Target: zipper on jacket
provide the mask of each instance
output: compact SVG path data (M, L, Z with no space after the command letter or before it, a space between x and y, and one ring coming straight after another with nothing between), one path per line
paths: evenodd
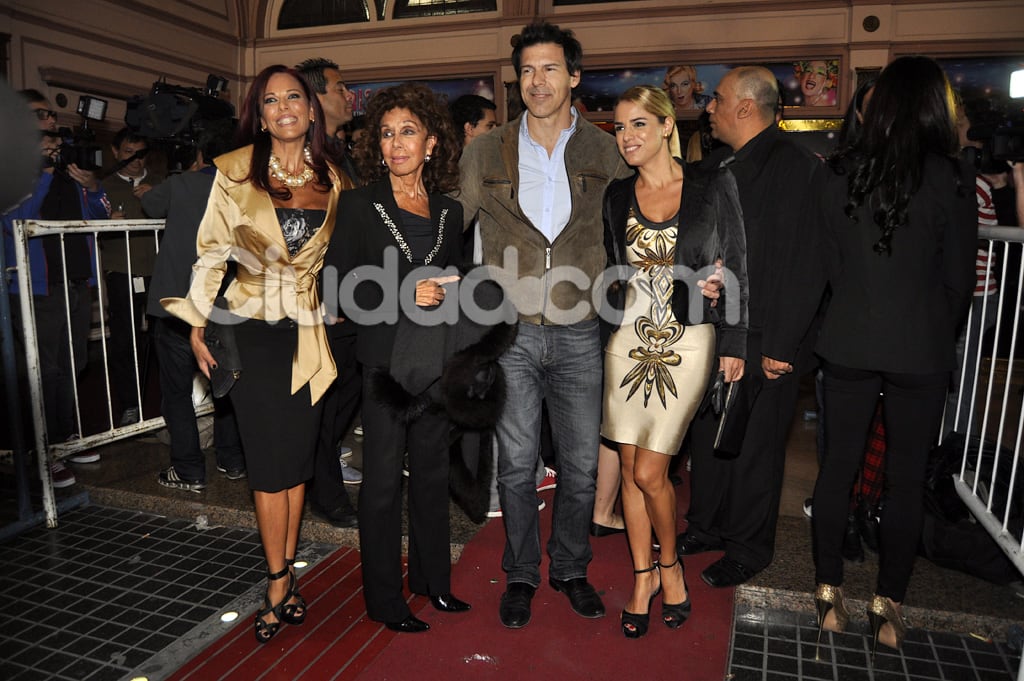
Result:
M545 271L551 270L551 247L545 247Z

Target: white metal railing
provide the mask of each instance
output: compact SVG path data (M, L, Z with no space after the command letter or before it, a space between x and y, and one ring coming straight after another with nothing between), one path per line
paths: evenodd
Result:
M69 291L65 237L74 234L91 235L98 246L99 234L118 233L123 234L128 257L128 281L132 283L130 234L140 232L152 232L157 238L164 225L164 220L145 220L61 221L26 220L14 222L15 267L19 288L19 297L30 402L40 478L43 482L43 501L47 526L53 528L57 523L57 512L49 463L53 459L64 458L82 451L147 432L158 430L166 426L163 417L143 419L142 406L145 388L141 380L137 333L141 332L135 325L135 302L131 284L128 293L128 307L131 314L131 340L134 370L134 386L139 408L139 421L125 425L115 424L108 344L106 305L108 301L99 248L94 248L93 263L97 276L103 375L108 427L97 433L85 434L83 430L76 361L73 350L71 358L75 426L81 437L64 443L50 443L45 416L36 319L32 299L32 277L29 249L30 239L56 235L60 240L62 268L65 273L61 289L50 294L64 296L69 349L73 347ZM213 411L211 402L197 408L197 416ZM154 237L155 250L159 250L159 239Z
M959 390L955 409L946 415L965 436L959 472L953 479L959 495L979 523L987 530L1018 569L1024 574L1024 486L1021 451L1024 438L1024 410L1022 406L1024 376L1017 358L1024 291L1024 229L1012 227L980 228L980 243L987 243L989 269L997 273L999 294L984 297L979 309L973 309L968 325L980 314L980 329L990 327L994 336L990 353L984 342L985 333L967 336L965 356L974 358L973 363L966 362L960 375L955 377ZM1023 664L1018 678L1024 681Z

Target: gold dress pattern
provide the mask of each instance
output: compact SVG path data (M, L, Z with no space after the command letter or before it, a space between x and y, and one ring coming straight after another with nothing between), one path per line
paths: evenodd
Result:
M703 395L714 358L715 334L711 324L684 327L674 316L671 305L676 239L679 231L678 216L659 224L643 217L634 204L628 212L625 240L628 261L636 270L627 283L625 312L621 326L612 334L605 351L604 419L601 434L610 440L672 455L676 453Z

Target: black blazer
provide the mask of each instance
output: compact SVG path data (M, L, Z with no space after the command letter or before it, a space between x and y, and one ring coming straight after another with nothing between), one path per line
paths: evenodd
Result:
M827 361L853 368L904 373L929 373L950 370L955 366L954 348L959 324L967 310L976 281L977 219L973 172L949 159L931 155L926 161L920 189L910 198L907 223L893 231L891 255L875 253L873 246L882 233L873 220L873 207L861 205L855 222L846 216L847 176L828 172L818 194L817 210L824 232L826 273L832 294L815 351Z
M397 323L402 313L399 303L399 286L415 268L398 247L398 243L375 205L379 205L396 225L400 223L400 213L389 181L385 179L370 185L341 193L338 205L336 227L325 257L324 270L324 300L329 314L338 316L339 288L352 290L353 296L342 295L340 315L357 324L356 357L365 367L389 367ZM458 202L441 194L430 194L429 199L431 220L436 230L443 228L442 244L429 265L443 268L459 264L462 246L462 207ZM367 273L355 271L359 266L372 266L381 269L373 276L377 283L367 279ZM411 281L402 295L415 297L414 285ZM386 252L397 267L385 271ZM387 273L387 281L383 281L382 270Z
M215 172L191 171L171 176L144 194L141 199L142 210L151 218L166 218L165 227L160 238L160 249L157 256L149 291L146 313L158 317L172 317L159 302L164 297L186 297L191 283L192 265L197 261L196 240L199 225L203 217L214 180Z
M705 169L684 165L685 176L679 212L679 224L675 250L675 264L695 273L714 265L717 258L723 258L724 268L736 278L728 280L716 307L710 307L710 301L700 296L702 310L697 314L697 323L714 323L718 338L718 355L745 358L748 321L748 292L745 231L735 180L729 171L717 168ZM625 237L629 209L632 204L637 176L613 182L605 192L603 213L605 242L609 265L628 266ZM673 283L672 307L676 320L685 325L695 323L690 317L690 297L701 295L686 282L676 278ZM619 326L624 305L625 286L621 285L611 291L611 309L602 311L602 318L611 323L613 329ZM735 307L735 318L726 320L726 311Z

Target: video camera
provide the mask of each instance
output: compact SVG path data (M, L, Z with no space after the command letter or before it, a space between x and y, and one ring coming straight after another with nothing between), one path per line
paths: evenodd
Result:
M980 148L970 147L964 148L968 159L973 162L978 172L984 174L996 174L1010 171L1007 162L1024 162L1024 115L1018 113L1012 116L1005 116L998 112L990 111L967 114L972 124L966 135L969 140L983 143Z
M233 105L218 96L226 85L226 80L217 76L209 75L205 89L168 84L162 79L154 83L148 95L131 97L126 104L125 124L139 134L152 140L165 142L169 148L168 157L171 173L188 167L194 158L198 139L203 130L211 123L231 120L235 113Z
M60 138L60 145L52 158L54 170L65 172L69 164L74 164L83 170L96 171L102 167L102 149L95 141L95 133L88 127L89 121L101 121L105 118L107 106L106 100L88 96L81 96L76 111L82 118L82 125L76 130L61 126L56 133L43 133Z
M982 143L980 149L965 148L966 159L973 161L978 172L985 174L1008 172L1007 162L1013 163L1024 162L1024 111L1021 106L1021 98L1024 98L1024 69L1011 73L1009 85L1009 112L1002 112L983 99L974 103L984 106L973 107L971 102L965 102L964 108L971 125L966 134L969 140Z

